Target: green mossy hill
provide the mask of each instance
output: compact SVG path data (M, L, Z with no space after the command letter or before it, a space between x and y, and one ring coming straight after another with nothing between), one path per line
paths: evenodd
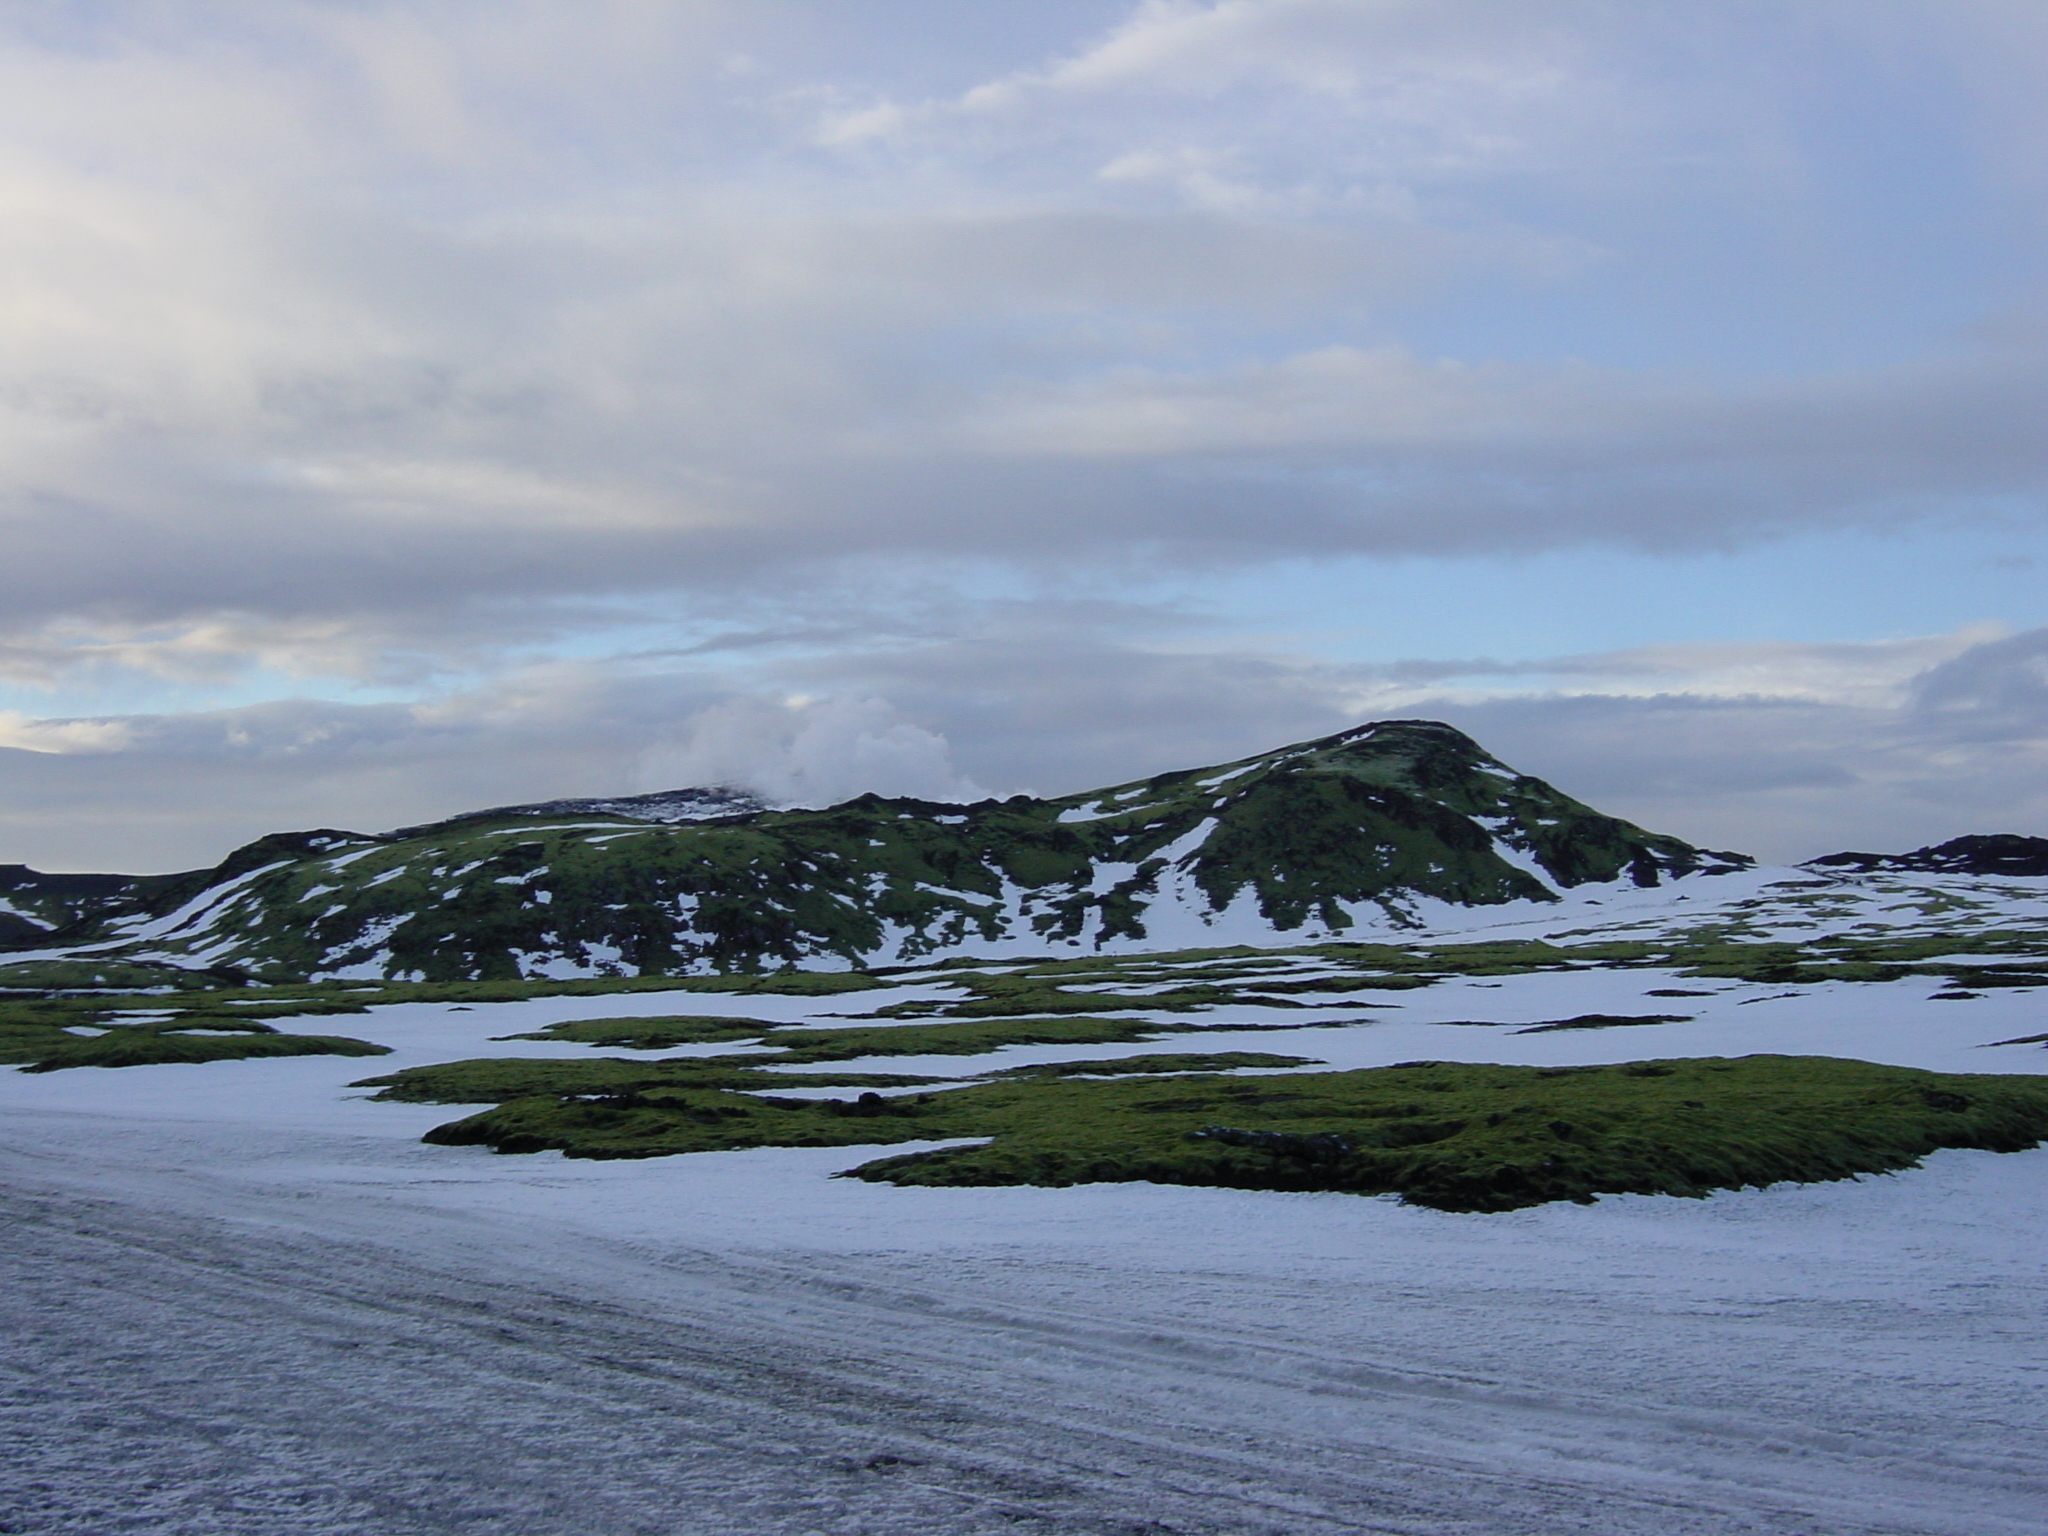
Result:
M1391 721L1239 761L1049 801L1020 796L963 806L869 795L825 810L765 812L664 826L593 812L558 818L486 814L383 837L331 831L271 835L239 850L215 869L123 895L102 911L95 937L139 958L199 953L257 980L364 972L430 982L515 980L564 967L611 975L751 973L806 966L865 966L1023 940L1046 948L1144 941L1155 906L1204 915L1255 908L1273 933L1311 937L1352 927L1356 908L1408 923L1420 898L1470 905L1553 899L1557 889L1606 880L1654 884L1672 875L1742 864L1603 815L1492 758L1457 730L1431 721Z
M116 1026L97 1036L64 1035L61 1042L40 1046L38 1057L20 1069L27 1073L44 1073L77 1067L122 1067L316 1055L360 1057L389 1054L389 1047L351 1038L280 1033L260 1024L249 1024L228 1033L193 1033L176 1029L145 1026Z
M1348 926L1335 902L1376 902L1396 892L1470 905L1551 896L1550 887L1500 856L1495 843L1532 858L1554 885L1565 888L1626 878L1642 886L1703 868L1732 868L1751 862L1741 856L1709 853L1601 814L1535 778L1516 773L1456 729L1431 721L1387 721L1214 768L1165 775L1065 802L1076 811L1097 813L1105 826L1126 825L1158 844L1131 849L1138 857L1197 827L1199 820L1160 822L1156 807L1203 799L1218 821L1190 863L1196 881L1218 910L1247 890L1256 893L1260 909L1284 931L1316 919L1333 928Z
M140 910L144 902L186 877L80 873L45 873L20 864L0 865L0 947L17 947L63 941L80 922L114 911Z
M907 1185L1063 1185L1134 1180L1257 1189L1399 1194L1407 1202L1453 1211L1494 1211L1611 1193L1702 1195L1717 1189L1836 1179L1906 1168L1940 1147L2022 1150L2048 1136L2048 1080L2035 1077L1945 1075L1830 1058L1762 1056L1552 1069L1433 1062L1341 1073L1238 1077L1008 1079L930 1093L805 1102L710 1088L590 1090L587 1078L534 1076L549 1087L428 1132L429 1143L622 1159L762 1146L845 1146L978 1138L984 1143L884 1158L851 1171L851 1177Z

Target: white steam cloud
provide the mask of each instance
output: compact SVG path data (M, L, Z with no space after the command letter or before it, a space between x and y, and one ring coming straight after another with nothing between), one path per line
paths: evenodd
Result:
M679 739L652 748L643 757L641 778L651 788L727 785L747 789L780 806L824 807L868 792L949 802L983 799L987 792L955 770L947 738L904 718L894 706L879 697L771 700L743 696L705 709L690 719Z

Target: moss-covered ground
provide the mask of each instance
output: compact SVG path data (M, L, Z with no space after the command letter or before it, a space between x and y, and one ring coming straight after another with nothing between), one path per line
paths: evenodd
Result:
M1663 930L1653 937L1617 939L1609 935L1569 944L1572 935L1436 945L1329 943L1276 952L1240 949L1010 963L958 962L888 978L941 988L950 995L887 1003L866 1016L887 1019L970 1018L1150 1011L1203 1012L1222 1007L1306 1008L1329 1005L1333 998L1425 988L1449 978L1507 977L1545 971L1652 968L1699 980L1791 985L1855 982L1883 983L1921 977L1959 989L2048 987L2048 934L2031 928L1931 934L1818 935L1795 942L1762 936L1737 923L1719 921ZM1695 988L1664 988L1652 996L1712 996ZM1954 959L1966 947L1972 959Z
M1585 1014L1566 1019L1532 1024L1509 1032L1520 1035L1660 1025L1689 1022L1691 1016L1662 1014L1652 1015Z
M1146 1041L1167 1035L1221 1027L1236 1032L1343 1026L1353 1020L1329 1019L1283 1025L1238 1023L1223 1025L1185 1021L1153 1021L1075 1017L973 1019L941 1023L835 1027L796 1027L763 1021L702 1016L570 1021L502 1039L555 1040L653 1050L681 1045L749 1041L782 1051L779 1061L798 1063L851 1060L874 1056L977 1056L1014 1046L1116 1044Z
M716 1015L670 1015L564 1021L537 1030L495 1038L506 1040L546 1040L642 1050L667 1050L678 1045L724 1043L756 1040L782 1027L775 1022Z
M1391 1194L1447 1208L1489 1209L1624 1190L1674 1193L1901 1168L1936 1146L2022 1146L2042 1134L2042 1080L2016 1077L1948 1078L1855 1062L1769 1057L1573 1069L1430 1065L1331 1074L1306 1058L1253 1052L1159 1053L1003 1068L963 1082L975 1059L1011 1046L1129 1046L1204 1030L1288 1029L1364 1022L1396 994L1449 981L1559 971L1644 969L1689 981L1649 989L1654 998L1712 998L1736 984L1784 986L1924 980L1955 997L2048 985L2048 932L1970 911L1934 913L1940 931L1904 931L1845 920L1833 892L1790 889L1686 923L1667 916L1533 938L1453 943L1329 943L1278 950L1227 948L1133 955L953 960L895 970L441 982L335 981L257 987L168 966L70 961L0 965L0 1059L37 1069L313 1053L377 1054L382 1048L339 1036L283 1034L272 1021L352 1014L395 1003L459 1008L622 993L815 998L804 1023L689 1012L561 1021L514 1036L632 1052L733 1045L745 1051L686 1059L458 1060L367 1080L380 1099L495 1106L436 1131L430 1139L594 1157L637 1157L745 1146L974 1141L981 1145L882 1158L857 1175L903 1183L1066 1183L1113 1178ZM960 1059L945 1078L831 1069L831 1064L889 1055ZM1654 1026L1686 1015L1617 1012L1522 1025L1523 1033Z
M661 1090L774 1091L803 1087L900 1088L952 1081L914 1075L830 1072L793 1074L764 1070L760 1058L731 1057L630 1060L611 1057L565 1061L528 1058L480 1058L417 1067L360 1081L352 1086L377 1088L376 1099L394 1102L461 1104L498 1103L540 1096L616 1095Z
M1194 1073L1223 1073L1250 1070L1281 1070L1321 1064L1310 1058L1255 1052L1188 1053L1146 1054L1107 1059L1030 1064L987 1073L990 1078L1030 1078L1097 1077Z
M41 1073L77 1067L119 1067L313 1055L372 1056L388 1054L390 1048L353 1038L282 1033L260 1023L234 1020L231 1024L212 1023L204 1033L146 1024L111 1027L96 1035L78 1035L63 1031L33 1046L34 1056L21 1068L28 1073Z
M1390 1194L1442 1210L1489 1211L1615 1193L1703 1194L1716 1189L1841 1178L1905 1168L1939 1147L2020 1150L2048 1136L2048 1082L2035 1078L1947 1075L1831 1058L1758 1056L1555 1069L1440 1063L1247 1080L1229 1077L1011 1078L932 1092L824 1100L783 1099L697 1081L608 1078L598 1063L520 1063L525 1093L427 1134L436 1145L486 1145L503 1152L561 1151L576 1158L633 1158L761 1146L843 1146L973 1138L983 1143L885 1158L853 1170L851 1176L906 1185L1052 1185L1131 1180L1247 1188Z
M784 1048L786 1060L804 1062L851 1060L871 1056L977 1056L1018 1045L1097 1045L1136 1042L1199 1029L1199 1025L1180 1021L1157 1023L1139 1020L1056 1017L965 1021L917 1025L788 1029L767 1036L765 1044Z
M173 1010L197 1024L204 1015L273 1018L350 1013L399 1002L456 1005L657 992L797 996L828 1000L909 984L937 994L889 1002L861 1016L882 1020L975 1020L1170 1012L1195 1014L1231 1007L1314 1009L1345 998L1350 1008L1374 1007L1373 994L1426 988L1448 978L1505 977L1543 971L1650 968L1704 981L1792 985L1925 979L1954 990L2048 988L2048 933L2038 928L1985 926L1935 932L1860 931L1849 925L1788 940L1786 911L1832 898L1797 891L1733 905L1689 926L1662 918L1632 924L1642 935L1618 937L1619 928L1590 929L1534 938L1443 944L1328 943L1265 951L1241 947L1130 955L1006 960L955 958L923 968L821 972L775 970L714 975L472 980L438 982L334 981L246 985L233 977L167 965L106 961L37 961L0 964L0 1059L8 1059L9 1037L40 1023L96 1023L142 1005ZM1662 988L1654 996L1712 995L1693 988ZM625 1044L592 1034L591 1043Z
M67 1065L139 1065L168 1060L208 1060L242 1056L305 1054L305 1050L272 1044L150 1045L141 1034L173 1036L183 1030L232 1031L250 1036L268 1033L261 1020L363 1014L378 1005L431 1003L455 1006L658 991L830 998L880 986L874 978L855 973L780 973L684 978L600 978L448 983L326 982L284 986L243 986L193 972L112 964L37 962L0 967L0 1065L58 1060ZM82 1028L136 1032L114 1036L129 1048L101 1047L98 1061L82 1060L91 1037L72 1032ZM382 1049L352 1040L347 1054L383 1054ZM745 1028L707 1038L740 1040L760 1031ZM581 1038L542 1032L540 1038ZM290 1039L331 1039L323 1036L286 1036ZM591 1043L614 1043L593 1034Z

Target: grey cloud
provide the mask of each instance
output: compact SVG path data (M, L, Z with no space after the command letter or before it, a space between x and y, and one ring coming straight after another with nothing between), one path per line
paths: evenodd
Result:
M1978 645L1930 669L1893 705L1693 694L1446 697L1379 668L1219 651L1166 652L1135 647L1111 625L1033 628L1019 621L1004 629L858 653L774 658L749 675L627 671L597 665L544 667L427 704L346 706L305 701L199 714L46 725L0 718L0 752L0 861L129 868L201 865L260 832L324 823L378 830L494 803L671 787L674 774L744 779L791 798L845 795L867 786L902 793L1061 793L1256 752L1377 717L1438 717L1460 725L1509 762L1607 810L1702 843L1791 860L1849 847L1901 849L1972 831L2048 832L2048 707L2037 674L2048 630Z
M606 599L664 594L693 607L744 589L817 598L840 565L986 557L1038 572L1143 558L1224 565L1320 551L1491 551L1608 542L1666 550L2038 498L2048 461L2037 426L2045 353L2033 332L1919 365L1715 384L1556 363L1473 367L1406 351L1382 336L1387 302L1465 272L1539 268L1578 237L1374 193L1289 200L1288 165L1305 175L1370 123L1437 145L1380 168L1411 192L1449 180L1479 209L1493 169L1441 146L1498 141L1519 176L1586 139L1586 89L1645 90L1603 6L1538 6L1505 38L1493 7L1388 8L1282 3L1136 15L1098 50L1023 62L1009 106L942 113L887 156L823 155L790 115L801 95L720 73L719 58L754 35L735 9L598 6L583 32L538 6L409 8L209 7L186 36L152 8L107 7L121 50L66 49L10 23L0 69L19 92L22 272L0 386L4 623L52 669L70 659L63 635L118 648L152 627L344 623L362 655L308 641L297 670L392 675L612 621ZM1281 156L1246 160L1260 196L1206 203L1097 177L1108 149L1167 153L1184 125L1168 97ZM1092 147L1047 162L1032 149L1046 133ZM1631 110L1614 142L1672 131ZM1221 108L1204 70L1238 81Z
M2048 629L1975 645L1919 674L1892 707L1795 699L1589 696L1447 704L1438 712L1479 735L1512 761L1572 786L1583 797L1649 825L1782 858L1804 858L1846 847L1897 851L1969 832L2048 834L2048 688L2042 676Z
M376 831L494 804L634 790L641 755L676 724L725 696L699 678L609 678L570 669L420 706L289 702L179 716L128 716L119 750L0 750L0 860L62 869L95 868L139 872L209 865L241 842L270 831L319 826Z
M1816 668L1836 676L1831 692L1788 663L1788 682L1813 697L1688 693L1679 677L1666 692L1545 694L1483 699L1432 692L1433 683L1467 674L1465 663L1382 667L1227 654L1168 654L1134 649L1105 636L995 638L830 663L821 682L862 680L946 733L963 768L1005 789L1019 778L1048 793L1243 755L1375 717L1437 717L1460 725L1508 761L1618 815L1704 843L1790 861L1853 846L1900 850L1972 831L2048 832L2048 706L2033 670L2048 647L2048 630L1970 646L1951 662L1937 660L1950 646L1927 643L1925 671L1886 690L1869 684L1912 655L1902 644L1812 647ZM1727 661L1721 648L1699 647L1698 671L1711 676ZM2018 672L2024 702L1986 680ZM1946 680L1977 678L1967 697Z
M1899 79L1985 108L1959 135L1995 199L2039 210L2039 134L2040 25L2017 6L1741 7L1621 8L1596 0L1362 6L1341 0L1061 7L1059 24L965 12L819 6L455 0L439 5L113 1L0 19L0 233L12 262L0 357L0 675L19 682L279 674L455 690L407 705L310 704L14 727L0 770L14 857L196 864L242 836L300 822L394 825L493 801L632 789L647 764L745 760L824 782L800 698L838 700L888 770L1050 792L1241 754L1380 714L1442 713L1563 786L1697 839L1790 854L2040 823L2041 640L1904 645L1349 665L1233 652L1187 615L965 594L1075 591L1131 573L1222 570L1315 553L1492 554L1603 544L1680 553L1820 529L2039 514L2047 472L2048 326L2020 305L1967 332L1945 290L1895 327L1874 297L1833 365L1739 344L1709 372L1580 363L1538 343L1501 362L1402 339L1428 305L1466 296L1534 323L1558 296L1612 329L1631 315L1566 291L1601 265L1675 313L1694 302L1673 213L1737 254L1798 228L1874 270L1870 229L1824 229L1829 178L1876 172L1815 150L1800 117L1879 78L1842 62L1882 43ZM747 727L698 741L687 723L740 697ZM1814 80L1768 57L1790 27L1821 69ZM530 664L570 650L631 652L577 667ZM1486 699L1506 681L1581 695ZM1854 289L1831 257L1799 280ZM2012 294L2039 253L2015 235Z
M2027 739L2048 732L2048 630L2036 630L1975 647L1916 679L1914 703L1917 716L1940 728L1977 739Z
M944 731L963 770L995 790L1062 793L1264 750L1280 742L1325 734L1356 722L1342 701L1342 687L1360 671L1257 656L1164 653L1130 648L1099 636L1043 634L992 635L934 647L820 661L791 669L814 688L870 688Z
M1892 712L1810 704L1763 706L1676 698L1665 700L1563 700L1444 709L1444 716L1490 741L1501 754L1619 815L1711 845L1738 847L1774 859L1793 860L1847 848L1898 851L1970 832L2048 833L2047 731L1994 751L1926 730Z

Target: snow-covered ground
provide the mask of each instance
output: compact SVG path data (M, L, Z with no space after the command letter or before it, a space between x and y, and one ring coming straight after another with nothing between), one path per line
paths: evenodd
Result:
M309 1025L393 1045L388 1059L305 1058L0 1076L7 1453L0 1531L244 1536L955 1533L1722 1533L2011 1536L2048 1530L2048 1153L1937 1153L1920 1170L1854 1182L1460 1216L1348 1196L1107 1185L1067 1189L909 1189L830 1178L872 1149L777 1149L607 1164L420 1144L456 1108L369 1103L354 1078L469 1055L589 1056L589 1047L491 1038L564 1019L689 1012L815 1022L940 990L923 985L823 999L650 993L472 1006L409 1004ZM2048 1031L2037 992L1934 1001L1939 980L1790 987L1591 969L1445 982L1291 1009L1221 1007L1204 1024L1360 1021L1280 1033L1203 1030L1133 1047L1021 1047L978 1058L883 1058L865 1066L955 1072L1146 1051L1269 1050L1358 1067L1419 1058L1568 1063L1765 1051L1843 1055L1951 1071L2042 1072L2048 1053L1990 1042ZM1692 1015L1689 1022L1522 1035L1512 1029L1587 1013Z

